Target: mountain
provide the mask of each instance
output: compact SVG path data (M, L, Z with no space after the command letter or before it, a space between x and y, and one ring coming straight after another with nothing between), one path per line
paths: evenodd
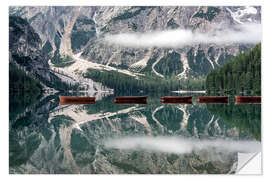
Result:
M41 41L38 34L34 30L28 23L27 21L19 17L14 16L10 16L9 19L9 62L15 65L26 68L25 70L35 76L38 76L47 81L51 81L50 77L49 66L47 56L44 55L41 50L42 46Z
M51 62L55 64L65 60L66 55L76 60L70 67L69 72L75 74L75 70L83 72L88 68L97 69L99 70L104 69L116 71L132 76L140 77L142 75L150 72L159 77L173 76L178 78L187 77L185 78L204 76L210 71L222 65L231 58L236 56L241 52L246 51L255 45L251 43L242 42L227 42L222 44L214 43L205 43L193 44L180 47L149 47L145 48L131 47L127 47L119 45L110 45L106 40L106 36L122 33L141 33L170 30L187 29L197 33L205 34L210 32L213 28L219 31L226 29L234 29L237 33L237 26L246 23L260 23L261 19L261 11L260 7L227 7L223 6L219 7L189 7L185 6L179 7L148 7L144 6L134 7L97 6L87 7L10 7L9 12L10 15L16 15L27 19L31 25L39 35L42 41L42 47L50 56ZM85 66L77 68L83 61ZM87 62L80 60L87 60Z
M23 91L27 91L39 87L39 91L52 88L58 90L62 91L69 90L80 90L85 88L86 83L88 88L90 94L96 94L99 90L97 97L103 96L101 91L106 91L111 90L98 83L96 83L89 79L85 82L78 78L71 77L55 68L56 69L51 68L49 59L47 45L43 46L40 37L29 23L28 21L18 16L9 16L9 52L10 74L10 91L18 91L19 88ZM35 82L37 82L35 86Z
M20 17L16 16L9 16L9 62L10 66L9 71L10 81L10 92L17 92L21 91L26 98L28 92L34 92L35 95L40 94L42 90L53 88L58 90L62 90L67 89L68 85L62 82L55 74L51 72L48 62L48 57L42 50L42 42L39 36L26 20Z

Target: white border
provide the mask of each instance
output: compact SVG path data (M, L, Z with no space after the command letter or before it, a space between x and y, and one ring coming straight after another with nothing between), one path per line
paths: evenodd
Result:
M1 2L1 34L0 32L1 38L1 58L0 62L1 72L1 93L1 111L3 114L1 120L1 138L2 142L1 155L1 174L2 178L11 178L34 179L39 178L43 179L52 178L77 178L77 177L85 179L93 178L128 179L148 178L163 179L170 178L174 179L185 178L192 179L196 178L211 179L221 178L228 179L240 178L249 179L259 178L260 179L269 179L270 170L269 169L270 165L269 164L270 159L269 154L269 137L270 119L267 113L270 106L269 102L270 90L269 70L270 66L270 43L269 45L270 38L269 19L270 15L269 0L199 0L147 0L116 0L112 1L104 0L77 0L79 1L71 0L54 0L56 1L48 0L13 0L8 2L7 1ZM14 5L35 6L49 5L60 6L66 6L70 5L77 6L111 5L121 6L128 5L153 5L160 6L177 5L192 6L190 5L199 6L199 5L206 6L214 5L213 6L229 5L233 6L242 5L262 5L262 24L263 28L262 49L262 90L263 94L262 115L262 137L263 151L262 155L263 167L263 176L244 176L236 175L226 176L220 175L216 176L206 175L160 175L114 175L110 176L106 175L83 175L79 176L51 175L49 177L45 175L34 175L30 176L26 175L9 175L8 172L8 115L8 43L8 6L16 6Z

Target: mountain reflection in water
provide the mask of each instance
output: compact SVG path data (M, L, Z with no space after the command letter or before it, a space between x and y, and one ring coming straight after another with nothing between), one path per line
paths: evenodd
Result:
M102 174L143 173L148 174L152 173L163 174L184 174L213 173L217 174L234 173L236 169L238 153L260 152L260 105L238 105L228 104L223 105L189 104L161 104L159 97L149 96L146 104L117 105L113 101L114 96L108 96L96 101L96 104L82 105L66 105L58 106L57 96L49 96L25 108L25 112L16 110L21 108L12 103L10 108L9 155L9 173L51 173L60 174L71 173ZM253 123L253 128L248 127Z

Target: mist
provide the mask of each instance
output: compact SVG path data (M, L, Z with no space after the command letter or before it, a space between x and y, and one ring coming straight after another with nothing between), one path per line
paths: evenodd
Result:
M225 28L220 24L216 24L211 26L208 32L203 33L198 31L192 32L192 30L186 29L182 29L159 31L140 33L123 33L112 35L106 35L104 40L110 44L122 46L126 47L141 48L157 47L170 48L181 47L189 45L202 44L207 44L212 43L220 45L225 44L232 43L255 44L261 42L261 24L249 23L247 24L237 25Z
M215 151L238 152L246 153L259 152L261 151L261 146L260 142L256 141L242 141L224 140L220 139L214 140L197 140L189 138L173 137L152 137L143 136L139 137L129 137L113 138L105 140L104 144L106 148L114 148L124 150L144 150L156 152L170 153L181 154L191 153L193 151L208 150L215 149Z

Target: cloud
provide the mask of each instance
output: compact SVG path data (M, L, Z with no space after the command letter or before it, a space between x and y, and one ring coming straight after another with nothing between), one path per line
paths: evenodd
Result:
M244 152L242 153L261 152L261 146L260 142L254 141L243 141L221 140L197 140L185 138L173 137L147 137L143 136L141 137L125 137L113 139L107 139L104 143L105 147L109 148L113 148L125 150L145 150L159 152L172 153L179 154L190 153L193 151L205 150L206 149L211 150L215 149L215 151L225 152Z
M150 32L142 33L123 33L112 35L106 35L104 40L110 44L117 45L126 47L145 48L152 47L156 47L171 48L180 47L188 45L213 43L217 44L238 43L253 44L261 42L261 24L248 23L250 24L246 24L223 28L219 25L212 25L207 33L197 32L199 31L193 32L191 30L181 29L171 30Z

